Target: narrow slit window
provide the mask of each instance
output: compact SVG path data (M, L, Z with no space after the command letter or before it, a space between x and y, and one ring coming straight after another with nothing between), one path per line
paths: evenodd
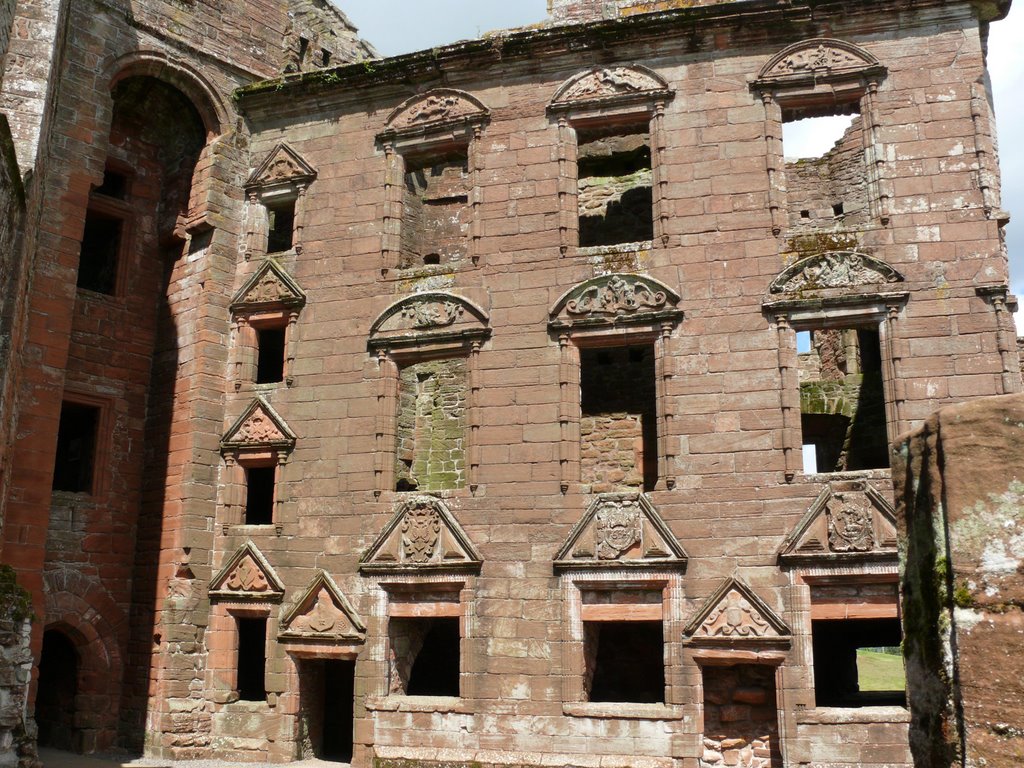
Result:
M91 209L87 212L80 252L76 287L102 294L111 295L115 294L123 231L123 220L117 217L104 214Z
M66 402L62 404L59 424L52 490L86 493L92 493L99 418L99 407Z
M653 237L653 178L650 135L647 124L577 130L577 170L578 182L579 246L584 247L650 241Z
M237 657L237 691L240 701L264 701L267 695L265 682L267 618L249 618L237 617L238 646Z
M295 200L267 204L268 220L268 238L267 253L273 253L288 251L294 246Z
M246 484L245 525L269 525L273 523L275 500L276 467L271 466L245 468Z
M286 329L282 327L256 328L257 344L257 360L256 383L274 383L281 382L284 377L285 345Z

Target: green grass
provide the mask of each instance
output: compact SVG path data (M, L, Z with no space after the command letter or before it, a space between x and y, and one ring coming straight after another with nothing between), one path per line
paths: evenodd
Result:
M893 654L864 649L858 649L857 658L859 691L905 691L906 682L902 656L897 654Z

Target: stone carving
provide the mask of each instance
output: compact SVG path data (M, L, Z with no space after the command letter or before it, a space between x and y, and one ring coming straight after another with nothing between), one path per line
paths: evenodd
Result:
M440 537L441 521L437 511L433 506L424 501L408 506L401 526L403 555L408 560L415 563L421 563L430 561L434 554Z
M305 302L305 295L301 289L282 267L272 260L266 260L260 267L244 284L232 300L232 310L237 313L252 305L285 305L289 307L301 307Z
M566 311L572 315L611 315L632 314L642 310L658 310L664 308L668 298L665 292L652 290L643 280L621 275L611 275L602 283L590 286L577 296L566 303Z
M361 557L359 567L362 572L377 571L462 570L478 570L482 562L482 558L456 520L440 500L433 497L422 496L410 499L402 504L370 549Z
M785 623L743 581L735 577L725 580L684 628L684 634L697 642L703 641L711 643L728 641L732 642L743 641L761 643L772 643L787 642L791 632Z
M310 584L281 622L282 630L278 637L285 640L340 639L362 640L361 635L365 630L365 625L325 570L317 572Z
M807 290L855 287L900 281L903 277L885 263L862 254L849 251L838 251L819 254L799 260L782 272L771 284L770 293L796 293Z
M333 629L343 617L342 613L336 606L326 590L321 588L311 609L306 613L298 616L294 619L289 628L298 632L307 631L317 633L326 633Z
M730 589L723 600L715 607L701 626L700 634L716 637L763 637L771 627L755 606L735 589Z
M234 436L235 442L259 445L278 442L287 439L270 417L264 412L257 410L250 415L237 429Z
M271 186L288 182L296 182L315 178L317 172L298 155L295 151L285 144L279 144L271 151L260 165L252 174L245 185L249 188Z
M642 521L639 503L635 500L625 500L619 505L607 505L598 510L595 515L595 553L600 560L615 560L641 541Z
M488 111L484 106L467 94L451 90L436 90L409 100L402 104L393 112L388 121L388 129L393 130L400 130L441 123L452 122L475 116L485 117Z
M231 591L254 592L266 592L271 588L267 578L260 567L253 559L251 555L245 555L227 576L224 582L224 587Z
M295 176L300 175L300 171L292 160L286 156L281 155L275 158L268 167L263 176L263 180L268 181L277 181L291 178Z
M402 317L410 320L415 328L432 328L452 325L463 312L463 305L450 301L444 302L425 300L411 303L402 308L401 315Z
M645 73L629 67L602 68L584 75L559 95L558 100L567 101L606 97L627 93L663 90L664 85Z
M243 599L247 598L268 600L280 598L284 591L282 584L265 558L251 541L246 541L226 563L210 584L209 594L215 598Z
M287 298L292 295L289 289L273 271L267 270L246 295L246 300L255 303L271 303Z
M256 397L220 441L222 450L230 449L243 450L256 447L281 447L290 448L294 446L295 436L280 417L262 397Z
M380 314L371 326L369 342L371 348L386 347L395 341L426 340L433 334L451 333L448 329L455 327L464 338L485 338L490 335L489 316L485 311L471 301L455 294L441 291L427 291L404 298L392 304Z
M871 508L866 505L857 505L838 495L827 505L828 531L828 539L829 549L834 552L866 552L874 549L874 539L873 516Z
M880 66L878 60L868 52L854 45L838 40L820 38L797 43L776 54L762 69L758 79L767 80L782 78L791 79L795 76L826 76L832 72Z

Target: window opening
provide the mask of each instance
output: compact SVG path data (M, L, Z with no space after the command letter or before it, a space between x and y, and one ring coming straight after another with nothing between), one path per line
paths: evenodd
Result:
M460 145L433 154L405 157L405 167L400 267L407 268L423 265L446 264L459 262L466 258L470 215L469 195L470 183L468 155L468 145Z
M284 377L285 343L286 329L282 327L256 328L257 344L257 368L256 383L272 383L281 382Z
M590 702L664 703L665 698L664 645L662 621L648 621L612 622L608 621L584 621L584 653L588 683L586 696Z
M900 645L902 640L899 618L812 620L812 636L816 705L834 707L889 706L906 706L906 681Z
M433 617L429 618L392 618L389 623L389 636L398 679L393 681L392 692L415 696L459 696L460 648L460 636L459 621L458 617Z
M800 388L802 440L805 473L852 471L889 467L888 444L879 334L877 328L818 328L810 332L803 343L798 333L798 357ZM800 351L805 343L807 351Z
M290 250L294 243L295 199L266 205L268 216L269 231L267 249L267 253L275 253Z
M37 692L35 706L35 718L38 729L38 745L71 751L76 748L74 736L75 702L78 691L79 663L78 653L72 641L60 630L46 630L44 634L40 660Z
M98 293L111 295L115 293L119 260L123 233L123 222L120 218L89 209L86 214L86 219L80 251L77 281L77 287Z
M759 766L782 766L776 699L775 667L764 665L736 665L732 666L708 666L702 668L704 699L704 729L703 740L706 750L725 755L751 753L758 756L742 765Z
M238 652L237 659L237 690L240 701L262 701L266 699L265 675L266 659L266 643L267 621L265 617L253 618L237 617Z
M321 49L322 66L326 67L329 66L331 59L331 52L326 49Z
M95 457L100 408L76 403L64 402L61 409L58 431L52 490L62 491L92 493Z
M646 491L653 490L658 480L658 447L654 344L580 349L581 427L581 482L592 484L593 492L610 492L618 489L641 488Z
M580 247L610 245L653 240L653 210L651 146L649 129L646 123L642 125L615 126L577 129L577 164L579 243Z
M128 178L125 174L114 171L108 168L104 172L103 180L101 185L94 189L93 193L121 200L126 199L128 188Z
M262 467L245 467L246 487L245 525L268 525L273 523L276 471L276 466L264 466Z

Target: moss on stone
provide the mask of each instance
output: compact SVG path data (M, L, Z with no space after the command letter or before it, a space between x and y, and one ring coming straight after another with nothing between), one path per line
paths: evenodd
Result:
M27 619L34 620L31 596L27 590L17 583L16 573L10 565L0 564L0 619L12 620L19 623Z

